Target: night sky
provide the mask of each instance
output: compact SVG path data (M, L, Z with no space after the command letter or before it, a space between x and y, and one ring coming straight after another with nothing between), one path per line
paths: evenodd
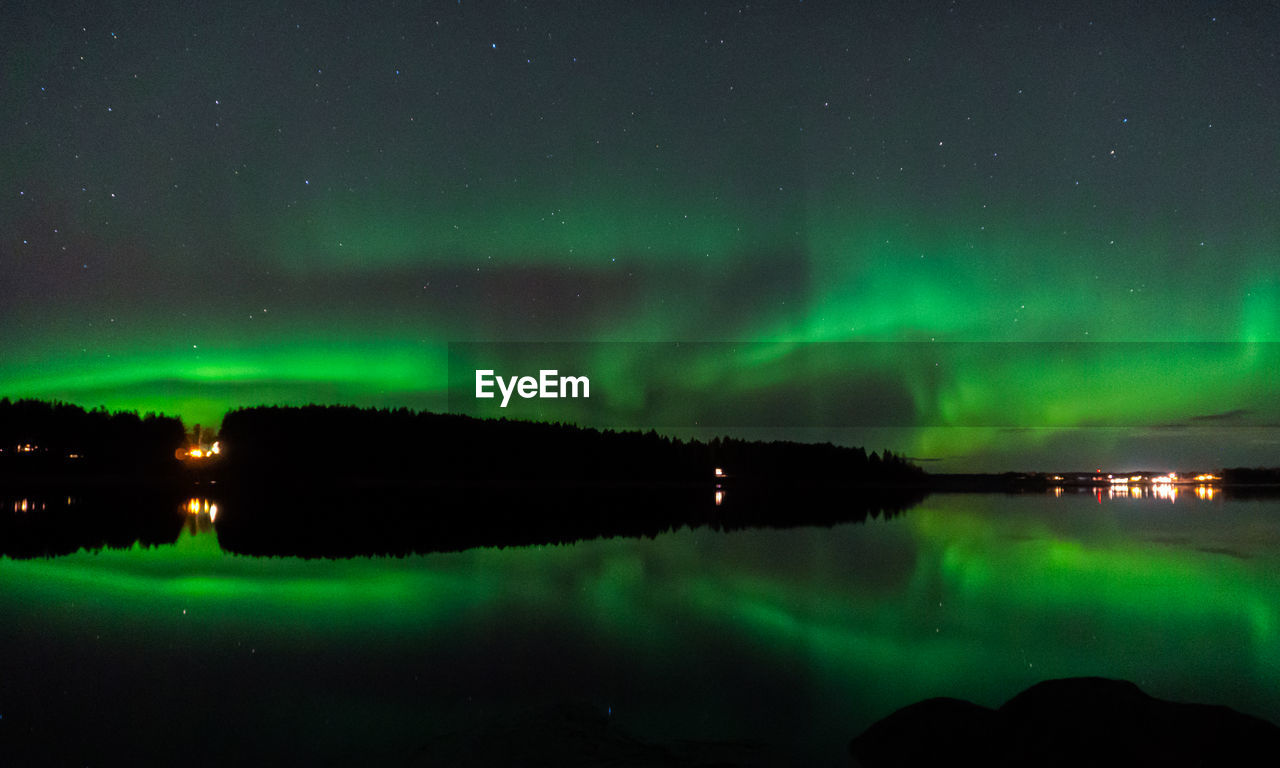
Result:
M443 409L448 343L466 341L749 341L753 351L707 379L736 382L705 397L723 399L774 386L790 355L814 342L892 342L903 350L941 342L988 342L931 378L878 352L874 378L913 408L889 429L805 422L763 431L747 416L734 434L840 440L924 458L931 471L1280 464L1274 343L1280 337L1280 13L1273 4L1177 3L462 2L412 3L9 3L5 4L0 91L0 393L166 413L210 425L236 405L316 402ZM645 387L645 367L610 344L590 371L596 398ZM789 387L813 402L848 371L795 365ZM1052 351L1008 342L1092 343L1089 365L1062 363ZM640 422L667 423L635 399Z

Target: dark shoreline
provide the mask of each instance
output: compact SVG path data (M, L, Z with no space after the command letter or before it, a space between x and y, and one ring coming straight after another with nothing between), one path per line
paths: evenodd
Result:
M853 765L868 768L907 765L935 765L949 763L1008 766L1031 765L1149 765L1175 766L1242 765L1257 762L1257 755L1274 754L1280 749L1280 726L1225 706L1168 701L1150 696L1130 681L1088 677L1042 680L994 709L956 698L934 698L911 704L874 723L848 744Z

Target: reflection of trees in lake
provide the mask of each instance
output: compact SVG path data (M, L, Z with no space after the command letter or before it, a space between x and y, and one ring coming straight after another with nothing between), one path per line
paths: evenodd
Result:
M282 492L263 491L223 493L216 529L223 549L246 554L345 557L363 555L398 555L459 550L482 546L519 546L561 543L604 537L650 537L686 526L730 530L763 527L825 526L895 516L923 499L922 492L896 490L796 491L737 488L717 506L713 491L706 488L635 487L606 489L435 489L377 490L327 487Z
M82 549L93 551L105 548L127 549L137 543L149 546L174 543L182 529L186 516L181 495L178 491L141 487L101 490L76 489L68 492L54 492L46 489L24 493L0 493L0 554L16 558L47 557L73 553Z
M216 496L188 496L176 490L138 488L55 493L0 494L0 554L16 558L49 557L89 550L173 544L184 529L196 535L215 532L223 549L244 554L331 557L416 554L488 546L523 546L619 536L650 537L686 526L724 530L863 522L868 516L893 517L919 501L922 495L909 492L774 492L740 487L729 493L700 488L533 489L393 489L313 487L306 489L225 490Z

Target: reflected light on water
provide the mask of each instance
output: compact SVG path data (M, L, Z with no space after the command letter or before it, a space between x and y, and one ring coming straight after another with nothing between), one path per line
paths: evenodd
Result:
M194 524L197 531L202 531L208 528L208 524L215 523L218 513L218 505L207 498L192 497L182 506L185 510Z
M9 497L0 502L4 509L8 509L12 498L12 512L16 514L24 514L57 510L62 506L71 507L75 502L75 498L70 495L56 499L42 500L38 498L27 497L17 498ZM65 499L64 504L59 499Z
M1060 498L1072 490L1076 493L1090 493L1100 503L1105 499L1111 500L1152 499L1176 503L1180 496L1185 498L1192 494L1199 500L1213 500L1218 497L1221 491L1219 487L1204 483L1194 485L1164 480L1158 480L1149 484L1114 483L1108 486L1094 486L1090 488L1077 488L1073 489L1061 486L1052 486L1051 493L1056 498Z
M1165 483L1151 485L1131 485L1113 486L1108 489L1107 497L1111 499L1157 499L1171 502L1176 502L1180 491L1177 486Z

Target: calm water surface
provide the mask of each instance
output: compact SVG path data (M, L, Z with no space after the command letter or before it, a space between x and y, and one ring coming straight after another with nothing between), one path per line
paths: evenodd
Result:
M799 764L843 765L848 738L898 707L930 696L956 696L995 706L1036 680L1095 674L1133 680L1155 696L1224 704L1280 722L1280 502L1210 499L1186 492L1170 499L1057 496L940 495L893 519L823 528L722 532L686 529L650 540L608 539L561 546L473 550L453 554L330 561L249 557L222 553L203 507L175 544L26 560L0 558L0 744L8 753L90 765L119 764L141 754L209 765L247 754L291 762L425 764L461 734L526 719L560 702L604 713L610 728L650 743L689 740L761 743Z

